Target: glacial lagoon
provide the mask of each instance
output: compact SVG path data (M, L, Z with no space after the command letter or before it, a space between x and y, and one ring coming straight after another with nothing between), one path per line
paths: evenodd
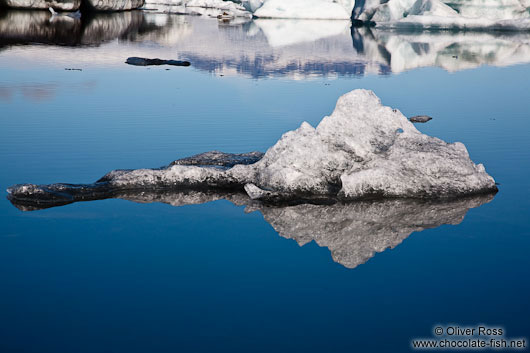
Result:
M434 119L415 128L446 141L465 143L473 162L482 163L498 183L499 193L443 202L393 200L326 205L304 204L267 207L251 204L240 194L157 192L123 193L108 199L75 203L38 210L14 207L5 197L1 199L0 266L0 352L147 352L235 352L410 351L410 339L430 336L436 323L483 324L504 326L508 337L528 337L530 231L528 227L530 150L530 33L427 31L422 32L384 31L373 28L350 28L349 21L239 19L226 23L200 16L185 16L139 11L51 19L48 11L1 10L0 15L0 189L21 183L91 183L112 169L156 168L176 159L211 150L231 152L265 151L284 134L306 121L314 126L333 111L338 96L357 88L372 89L384 103L408 115L430 115ZM124 64L132 56L190 61L191 67L137 67Z

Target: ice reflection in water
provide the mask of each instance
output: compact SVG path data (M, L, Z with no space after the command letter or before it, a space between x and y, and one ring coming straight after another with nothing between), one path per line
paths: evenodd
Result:
M87 64L107 63L110 58L144 54L150 57L158 57L189 60L196 69L222 74L238 74L256 78L280 76L292 77L361 76L367 74L391 74L420 67L437 66L453 72L485 65L502 66L530 62L530 33L456 32L387 32L375 29L361 28L350 28L350 21L280 20L238 20L227 23L204 17L163 14L137 11L88 15L76 20L65 16L53 18L48 11L25 11L9 10L0 14L0 45L39 43L72 46L92 46L119 39L119 44L91 54ZM86 60L66 49L53 52L64 61L78 62ZM37 51L45 55L47 48L37 48L30 55ZM123 64L121 59L114 64Z
M59 15L53 16L49 11L13 10L8 10L0 13L0 46L17 44L21 45L28 44L45 44L67 46L86 46L97 45L116 39L134 39L137 33L148 32L152 27L145 21L144 14L140 11L132 11L108 13L88 13L79 18L73 18L66 15ZM158 32L161 28L155 27Z
M417 232L447 224L456 225L461 223L469 209L478 207L494 198L490 195L443 202L431 202L412 200L391 200L375 202L360 202L330 205L316 205L306 204L289 207L266 207L258 208L263 214L266 221L270 223L282 237L293 239L301 246L314 240L319 246L328 248L334 261L348 268L354 268L370 259L377 253L397 246L413 232Z
M478 207L492 200L495 195L482 195L455 200L433 201L398 199L379 201L368 201L345 203L337 203L330 205L304 204L292 205L269 205L249 199L245 193L226 193L191 191L182 192L157 190L159 191L120 191L105 195L99 195L91 199L117 198L140 203L162 202L176 207L195 204L200 204L223 199L228 200L238 206L246 206L245 213L260 211L264 218L275 230L282 237L294 240L301 246L314 240L319 246L328 248L334 261L346 267L352 269L366 262L377 253L397 246L412 233L447 224L457 225L462 222L469 209ZM23 211L32 211L44 208L65 205L59 201L56 205L48 203L43 205L22 203L12 200L13 205Z

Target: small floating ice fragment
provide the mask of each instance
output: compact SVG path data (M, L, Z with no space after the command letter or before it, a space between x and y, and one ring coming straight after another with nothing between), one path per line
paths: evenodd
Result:
M432 118L426 115L418 115L410 118L408 119L413 123L425 123L433 119Z
M137 66L151 66L153 65L158 66L162 65L183 66L190 66L190 62L188 61L172 60L165 60L156 58L154 59L145 58L137 57L129 57L126 61L127 64Z

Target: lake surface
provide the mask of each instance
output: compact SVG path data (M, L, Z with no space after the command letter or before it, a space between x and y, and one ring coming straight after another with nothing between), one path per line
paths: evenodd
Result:
M387 33L364 29L351 30L348 22L265 20L225 24L203 17L134 12L50 21L49 12L1 11L0 27L0 190L17 183L92 183L112 169L164 166L175 159L210 150L232 152L265 151L284 133L306 121L314 126L333 109L339 96L356 88L372 89L385 104L398 109L407 116L426 114L434 119L416 127L423 132L450 142L463 141L475 163L482 163L500 185L496 196L462 200L448 205L382 202L337 206L304 205L285 209L253 209L233 200L184 197L178 194L136 195L25 212L14 207L5 197L0 198L0 352L407 352L412 338L432 336L433 327L439 324L502 326L507 337L530 337L530 226L530 34L446 33ZM191 67L134 67L123 63L130 56L190 60Z

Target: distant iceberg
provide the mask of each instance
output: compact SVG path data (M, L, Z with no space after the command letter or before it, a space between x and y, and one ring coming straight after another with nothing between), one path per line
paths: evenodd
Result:
M265 153L231 154L212 152L173 162L167 167L156 169L116 170L109 173L93 184L84 185L68 184L37 185L31 184L15 185L8 189L9 199L30 203L67 203L108 195L125 190L148 190L159 189L219 191L224 190L245 191L251 199L270 203L347 201L363 199L392 198L441 199L498 191L494 179L486 173L484 166L472 162L463 143L447 143L419 132L407 118L397 110L382 105L378 97L372 91L357 89L340 97L333 113L323 119L315 129L305 122L296 130L285 133L278 142Z
M165 12L187 12L191 9L201 14L214 15L216 10L220 10L236 16L253 15L262 18L305 19L335 19L350 20L355 0L240 0L242 1L230 0L147 0L146 3L148 8L152 7L163 8ZM215 11L194 10L194 8L210 9Z
M349 1L347 0L342 1L322 0L265 0L262 6L255 11L254 15L259 18L278 18L291 19L295 18L300 19L344 19L349 20L351 16L354 0Z
M526 0L366 0L358 2L364 4L354 12L354 17L359 20L367 22L374 22L377 27L388 28L408 28L415 27L425 29L484 29L507 30L530 30L530 1Z
M145 10L150 12L182 14L199 15L203 15L211 17L221 16L226 13L232 17L252 18L252 13L239 2L220 0L145 0Z
M214 15L220 11L225 11L234 16L254 16L260 18L290 19L347 20L351 19L373 24L382 28L456 29L477 30L489 29L498 30L530 30L530 0L524 0L236 0L147 0L147 7L156 6L169 6L166 12L172 12L171 6L182 6L185 12L195 8L203 8L198 12L203 14Z

